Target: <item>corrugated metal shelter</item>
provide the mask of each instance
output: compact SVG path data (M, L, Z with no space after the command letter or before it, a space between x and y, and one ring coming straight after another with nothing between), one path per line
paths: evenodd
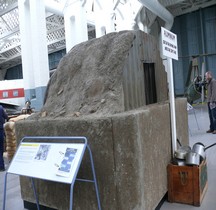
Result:
M167 100L167 76L159 52L155 38L151 36L140 31L137 31L136 38L133 43L133 47L130 49L127 61L125 63L123 74L124 80L123 78L124 93L124 97L125 109L128 110L134 109L142 106L150 104Z

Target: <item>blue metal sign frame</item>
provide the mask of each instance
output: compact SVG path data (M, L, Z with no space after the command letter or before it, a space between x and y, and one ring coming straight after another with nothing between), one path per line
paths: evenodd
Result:
M26 136L21 140L20 144L24 142L30 142L34 143L37 142L41 143L44 142L51 143L49 142L68 143L79 143L84 144L84 148L80 157L79 162L74 175L71 183L70 194L70 205L69 210L73 210L73 192L75 181L79 181L88 182L94 183L94 185L96 193L97 202L98 206L98 210L101 210L101 205L100 200L98 187L96 177L93 158L91 150L88 144L87 143L87 138L82 136ZM93 180L81 179L77 178L77 176L86 148L87 148L89 155L91 166L93 178ZM35 187L34 180L35 177L31 177L29 176L32 186L37 207L38 210L40 210L40 207L38 198ZM6 172L5 176L4 185L3 206L2 210L5 210L6 202L7 181L7 177L10 172Z

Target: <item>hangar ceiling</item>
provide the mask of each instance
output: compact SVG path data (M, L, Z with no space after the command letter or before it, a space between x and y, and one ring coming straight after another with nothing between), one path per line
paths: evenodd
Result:
M7 69L21 63L21 47L19 25L18 0L0 0L0 70ZM64 19L63 17L55 14L47 13L46 16L47 36L47 40L48 52L51 53L65 48L65 40ZM174 17L195 11L199 9L214 5L216 4L216 0L158 0ZM157 16L146 9L145 17L152 21ZM92 24L88 24L89 39L94 36L94 27ZM95 0L86 0L89 8L93 9L93 4ZM118 3L125 4L128 0L113 0L116 2L116 6ZM61 0L50 0L59 3Z

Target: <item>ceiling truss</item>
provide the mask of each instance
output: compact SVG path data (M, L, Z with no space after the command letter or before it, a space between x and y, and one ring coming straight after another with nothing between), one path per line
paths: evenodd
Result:
M21 44L19 28L19 18L18 5L17 0L0 0L0 70L7 69L21 63ZM64 49L66 44L65 39L64 18L58 15L47 13L46 21L47 33L47 40L48 52L51 53L59 50ZM174 17L194 11L204 7L211 6L216 4L216 0L157 0L172 13ZM146 11L141 10L142 15L141 20L147 22L149 27L154 21L157 16L146 9ZM115 8L120 4L124 4L132 0L115 0ZM88 24L89 37L94 30L94 24ZM93 5L94 0L86 0L88 4L92 3L89 7L92 11ZM52 0L59 4L61 0ZM97 0L98 2L101 0Z

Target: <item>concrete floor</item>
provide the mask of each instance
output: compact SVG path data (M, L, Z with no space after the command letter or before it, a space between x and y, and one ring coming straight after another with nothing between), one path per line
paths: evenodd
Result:
M216 200L215 196L216 192L216 160L215 162L216 154L216 146L206 151L207 155L208 190L205 195L202 203L200 207L195 207L191 205L180 204L176 203L170 203L165 201L160 209L161 210L193 210L197 209L202 210L216 210ZM208 113L207 112L206 105L194 105L194 111L189 111L188 115L189 119L188 121L189 127L189 136L190 146L197 142L201 142L208 146L216 142L216 134L207 134L206 131L209 127ZM10 174L9 173L7 183L7 193L6 206L6 210L24 210L23 204L20 193L19 176ZM0 172L0 210L2 207L5 172ZM9 164L5 158L6 164L6 169Z
M208 188L201 205L200 207L194 207L196 206L174 203L170 203L166 201L164 203L160 209L161 210L193 210L197 209L202 210L215 210L216 208L216 196L215 198L216 190L216 160L215 162L216 154L216 146L214 146L206 150L207 166L208 184ZM205 145L208 146L216 142L216 134L207 134L206 132L209 128L209 120L207 110L207 106L205 105L198 105L194 106L194 112L193 110L189 111L188 116L189 132L190 130L189 137L190 146L194 146L192 145L197 142L201 142Z
M11 174L8 174L7 179L7 190L6 205L5 210L24 210L23 203L21 197L20 191L19 176ZM3 194L4 190L5 176L6 172L0 172L0 209L3 209ZM5 165L6 169L8 168L9 164L6 158L5 159Z

